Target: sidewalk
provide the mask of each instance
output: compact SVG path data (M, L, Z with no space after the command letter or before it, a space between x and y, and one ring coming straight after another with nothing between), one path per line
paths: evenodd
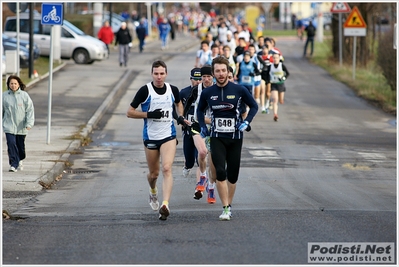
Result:
M178 35L175 40L170 42L168 50L160 52L161 45L159 40L148 40L143 53L138 53L137 42L134 42L130 53L127 67L120 67L118 61L118 54L117 50L111 50L110 58L99 62L95 62L91 65L77 65L71 60L66 61L59 68L54 69L51 108L51 126L47 128L48 118L48 74L30 83L27 90L33 101L35 108L35 125L26 137L26 150L27 156L24 162L24 170L14 173L8 171L9 167L6 142L4 133L2 140L3 149L2 154L2 175L3 191L39 191L49 186L62 174L70 156L88 137L114 100L118 99L140 72L150 70L151 62L157 59L166 60L172 56L171 52L183 51L193 46L199 45L198 39ZM49 136L50 143L46 144Z

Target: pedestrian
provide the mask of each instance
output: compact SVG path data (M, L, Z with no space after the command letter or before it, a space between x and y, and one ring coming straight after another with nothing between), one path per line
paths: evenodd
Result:
M161 41L161 49L164 50L168 48L168 37L170 30L171 32L171 27L166 18L164 18L162 22L159 25L159 33Z
M198 152L194 145L194 141L191 134L191 128L187 127L182 128L183 150L185 161L184 160L183 175L184 177L188 177L192 168L197 160L197 156ZM201 68L192 68L190 78L191 85L184 88L180 91L180 98L184 107L186 106L187 100L191 94L192 88L197 85L201 83ZM185 119L187 119L191 124L194 120L194 109L195 103L193 103L187 111L187 114L184 114Z
M109 21L105 21L103 25L103 27L101 27L98 33L98 39L102 41L106 45L108 53L108 57L109 59L110 52L109 45L113 42L114 38L114 34L112 28L113 27L110 27Z
M152 63L151 71L153 80L140 88L131 103L127 112L127 118L144 119L143 140L146 158L149 171L147 175L147 179L150 187L149 192L150 206L155 211L159 211L159 220L166 220L170 213L169 205L173 184L172 166L175 156L177 143L176 134L176 130L173 119L173 113L174 107L177 114L177 123L185 126L189 122L183 118L183 106L180 100L179 90L177 87L165 82L167 75L167 65L162 61L156 61ZM163 178L163 201L161 207L159 208L157 181L160 170L162 170ZM136 109L141 105L141 110Z
M115 42L116 43L114 44L119 46L119 62L120 66L124 65L126 67L127 65L129 52L130 50L130 46L132 41L132 37L127 28L127 26L126 22L122 22L120 28L116 34Z
M277 122L279 118L278 115L278 103L284 104L284 95L286 90L285 83L286 80L289 75L288 69L286 67L283 62L280 61L280 54L273 54L273 62L268 69L268 73L270 78L271 88L271 104L269 104L273 106L273 111L274 115L273 119Z
M29 94L25 90L26 86L18 76L12 75L7 78L7 91L3 92L2 99L2 120L3 130L5 134L7 143L7 149L10 167L9 172L17 172L18 169L23 171L23 161L26 157L25 144L25 140L29 130L34 126L34 106Z
M314 38L316 31L316 29L312 22L313 21L309 21L309 25L305 27L305 30L307 34L307 38L304 49L304 53L303 56L306 57L308 44L310 43L311 50L310 52L310 56L314 55L313 54L314 44Z
M291 25L292 30L294 30L296 26L296 22L297 18L295 14L293 13L291 16L291 23L292 27Z
M145 26L145 19L142 18L140 21L139 25L136 28L136 33L137 37L139 40L139 52L142 53L144 48L145 40L145 39L147 36L147 30Z
M207 157L210 149L209 142L209 136L201 136L201 130L197 116L197 108L201 93L207 88L213 85L213 78L210 64L206 65L201 68L201 74L202 82L196 86L192 88L191 93L186 103L184 110L184 114L186 115L194 102L194 113L193 120L190 125L191 133L195 146L198 152L198 157L199 173L197 173L196 185L194 195L194 199L201 199L204 191L208 188L208 193L207 202L211 204L216 203L214 192L216 180L215 177L216 173L213 171L214 175L211 174L212 172L213 165L211 157ZM205 120L207 127L210 127L211 121L209 112L208 111ZM210 170L209 175L207 175L207 160Z
M239 173L242 146L243 142L243 132L250 129L249 125L256 114L258 109L258 105L247 89L239 85L229 82L228 77L229 61L223 57L217 57L212 62L212 73L216 80L216 84L202 91L198 105L197 112L198 121L201 128L201 134L204 136L210 136L210 149L211 156L216 172L216 187L223 207L223 211L219 218L221 220L230 220L232 216L231 209ZM205 122L205 109L210 108L211 120L211 126L209 132ZM240 112L240 107L245 104L250 108L245 120L242 119Z
M303 39L303 32L304 28L302 19L297 19L296 24L297 31L297 35L302 42Z
M178 26L176 20L174 16L170 16L170 17L168 21L168 22L170 26L170 37L172 41L175 40L177 28Z

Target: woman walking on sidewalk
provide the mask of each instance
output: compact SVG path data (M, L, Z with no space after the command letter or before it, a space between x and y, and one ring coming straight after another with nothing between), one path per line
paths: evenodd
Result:
M7 143L10 168L9 172L17 172L18 169L23 170L22 161L26 158L25 147L25 139L28 132L34 125L34 108L33 103L28 93L23 90L27 87L18 76L11 75L7 80L8 91L3 92L2 99L2 119L3 131L5 132Z

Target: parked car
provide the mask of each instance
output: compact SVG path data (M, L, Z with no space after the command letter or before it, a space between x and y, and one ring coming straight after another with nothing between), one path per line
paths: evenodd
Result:
M90 64L97 60L102 60L106 58L108 54L107 49L104 43L96 38L93 37L86 34L74 25L66 20L64 20L61 29L61 58L68 59L72 58L77 64ZM33 27L34 35L34 41L39 47L42 55L49 56L50 52L50 39L51 25L41 25L41 15L38 13L34 13L34 23ZM29 40L29 13L20 13L20 39L25 40ZM11 37L16 37L16 16L11 16L6 18L4 30L5 34Z
M7 34L2 34L2 40L3 44L6 43L14 43L15 45L17 44L17 40L16 38L12 38L6 35ZM40 57L40 50L38 46L34 43L33 47L33 51L34 59L36 59ZM29 52L29 41L24 40L20 40L20 47L25 47Z
M22 46L20 46L19 49L20 67L21 68L28 68L29 66L29 56L30 58L29 50ZM17 45L16 43L8 42L3 42L2 47L3 45L3 51L13 50L17 50Z
M6 59L4 54L2 54L2 76L6 75Z

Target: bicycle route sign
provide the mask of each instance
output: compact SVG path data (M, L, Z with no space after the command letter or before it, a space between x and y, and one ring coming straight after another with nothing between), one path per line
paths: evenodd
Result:
M43 25L62 25L63 23L63 4L57 3L43 3L42 5L41 16L42 14L41 23Z

